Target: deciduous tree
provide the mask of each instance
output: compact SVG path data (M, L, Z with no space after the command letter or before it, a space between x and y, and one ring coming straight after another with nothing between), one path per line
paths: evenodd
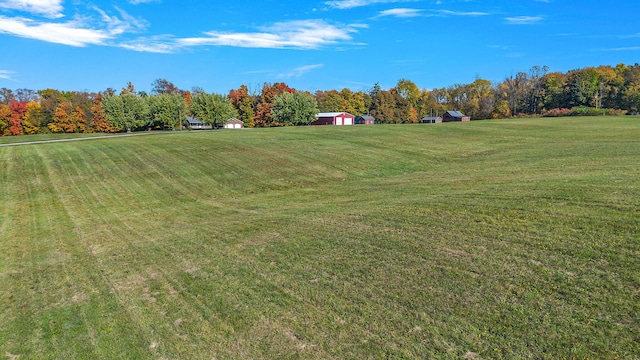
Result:
M317 100L310 94L305 92L297 91L293 93L285 92L275 97L271 111L274 124L281 125L306 125L315 120L315 116L318 112Z
M248 127L255 127L254 118L253 100L249 93L248 87L243 84L238 89L234 89L230 90L228 97L238 113L238 119L242 121Z
M226 120L233 117L238 117L237 111L233 106L228 98L228 97L218 94L199 93L193 96L189 110L191 114L202 122L213 125L215 127L221 126L224 122Z
M180 94L174 93L168 93L154 96L148 98L150 122L153 127L174 129L186 118L187 112L187 108L185 100Z
M92 130L96 132L112 133L116 131L112 124L108 120L107 116L102 108L102 94L97 94L94 99L93 104L91 108L91 119L92 117L91 126Z
M24 117L23 122L23 129L25 134L34 134L38 133L43 125L46 127L44 115L41 105L38 102L32 101L27 104L27 110Z
M26 106L27 102L22 101L18 101L14 99L10 102L9 107L11 111L11 115L9 121L9 132L13 135L19 135L23 134L22 121L25 115L27 110Z

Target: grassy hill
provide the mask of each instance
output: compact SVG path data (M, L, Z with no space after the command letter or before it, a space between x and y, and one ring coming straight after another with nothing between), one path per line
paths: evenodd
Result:
M253 129L240 131L186 132L46 144L0 147L0 355L28 358L144 358L155 359L294 358L631 358L640 354L640 119L600 117L485 121L457 124Z

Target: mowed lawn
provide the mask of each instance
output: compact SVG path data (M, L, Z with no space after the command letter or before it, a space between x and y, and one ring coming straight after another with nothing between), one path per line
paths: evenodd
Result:
M0 147L0 356L23 359L265 359L286 358L319 359L439 358L464 359L565 358L569 359L628 358L640 357L640 117L598 117L483 121L447 124L285 128L163 133L143 136L18 146Z

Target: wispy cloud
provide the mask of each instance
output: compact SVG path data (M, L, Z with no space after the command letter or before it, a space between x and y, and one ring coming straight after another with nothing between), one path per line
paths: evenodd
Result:
M139 52L158 53L165 54L174 53L178 48L172 36L155 36L153 37L141 37L134 40L125 41L118 44L119 47L130 50Z
M84 28L82 23L73 21L62 23L56 23L38 22L33 20L22 18L9 18L0 16L0 33L9 34L21 37L40 40L48 42L80 47L93 44L96 45L102 44L111 37L106 31L93 29Z
M443 15L452 16L486 16L490 15L490 13L484 12L468 12L460 11L442 10L438 10L437 12Z
M287 79L296 77L300 77L309 72L316 69L320 68L324 66L324 64L314 64L312 65L308 65L295 68L285 73L281 73L276 77L283 79Z
M611 52L630 51L640 51L640 46L634 46L630 47L626 47L610 48L595 49L594 51L605 52Z
M535 24L543 20L544 18L540 16L518 16L516 17L509 17L505 18L505 19L508 24L521 25L526 25Z
M50 18L59 18L64 16L62 13L63 8L62 4L62 0L4 0L0 2L0 8L22 11L44 16Z
M400 18L408 18L421 16L422 10L418 9L404 8L396 8L382 11L378 13L377 17L381 17L392 16Z
M81 17L79 16L72 20L62 22L50 21L42 21L21 17L12 17L0 16L0 33L65 45L79 47L91 45L108 45L107 41L113 39L126 32L134 32L144 30L147 26L145 21L133 17L118 8L119 16L113 16L98 8L93 8L100 16L100 21L90 16Z
M260 28L258 32L219 32L215 31L205 32L203 37L182 38L177 40L178 46L225 46L255 48L284 48L307 49L315 49L342 41L348 41L352 39L350 33L357 32L356 26L337 26L329 24L321 20L300 20L276 23L271 26Z
M130 3L134 5L142 4L147 3L157 2L161 2L161 0L129 0Z
M7 70L0 70L0 79L11 80L12 80L12 76L16 73L15 72Z
M324 2L325 4L332 8L341 9L348 9L358 7L366 6L376 4L389 3L410 2L414 0L335 0L331 1Z

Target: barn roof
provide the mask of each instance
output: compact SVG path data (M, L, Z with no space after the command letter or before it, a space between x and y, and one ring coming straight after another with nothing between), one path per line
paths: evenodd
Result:
M334 117L344 114L354 116L350 114L345 112L323 112L325 113L320 113L316 114L316 117Z
M226 123L243 123L242 121L234 117L228 119L227 118Z
M448 114L453 117L464 117L466 116L459 111L447 111Z
M357 117L367 120L375 120L375 118L373 116L369 115L361 115Z

